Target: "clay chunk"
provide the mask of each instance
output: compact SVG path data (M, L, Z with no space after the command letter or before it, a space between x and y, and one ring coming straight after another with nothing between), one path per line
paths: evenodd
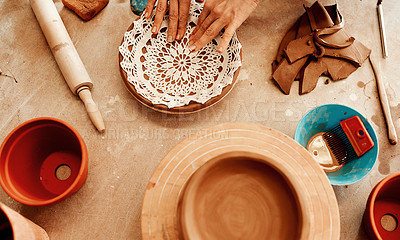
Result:
M305 7L306 12L300 17L287 33L283 39L279 47L277 56L273 64L273 78L285 94L289 94L291 86L295 79L300 80L300 94L310 93L317 85L318 80L321 75L330 76L334 81L346 78L359 67L367 59L370 54L371 50L345 32L343 19L336 6L338 5L324 6L317 1L310 7Z
M108 4L109 0L62 0L62 2L65 6L73 11L81 18L85 21L89 21L90 20L98 13Z

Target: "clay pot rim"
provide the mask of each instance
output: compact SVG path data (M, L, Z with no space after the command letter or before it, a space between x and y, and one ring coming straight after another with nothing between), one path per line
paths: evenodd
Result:
M50 117L39 117L24 122L13 129L6 137L3 141L0 147L0 154L2 153L6 144L12 136L22 128L31 124L43 121L48 121L60 124L70 130L78 141L80 146L81 152L81 165L77 176L71 185L62 193L53 198L45 200L34 200L20 197L20 194L16 194L14 193L15 188L9 178L9 175L4 176L0 176L0 184L5 192L14 199L19 202L26 205L33 206L44 206L54 204L63 200L71 194L73 193L75 188L79 185L80 179L85 173L87 171L88 159L88 153L86 145L83 139L77 131L71 125L64 121L56 118ZM7 185L7 183L11 186L14 190L10 190ZM7 181L4 180L6 177ZM0 166L2 165L0 161Z
M307 201L301 193L299 184L294 180L298 180L298 176L283 165L282 165L268 154L264 154L260 152L254 152L243 150L233 150L235 151L222 152L222 153L211 158L196 170L184 184L183 190L179 195L180 206L178 206L179 212L178 221L178 225L180 229L185 236L189 236L199 231L198 227L184 228L182 221L188 221L192 212L191 210L194 204L193 197L187 198L187 192L197 192L194 187L201 184L204 179L197 175L199 171L203 173L210 171L210 169L225 161L235 161L234 158L246 158L240 161L254 161L265 165L272 169L280 175L285 183L289 188L296 206L298 217L299 225L297 229L298 237L302 236L302 231L308 231L306 223L308 220L304 213L309 210L306 201ZM186 208L190 213L184 214Z
M45 229L44 229L36 223L32 221L15 210L9 206L2 202L0 202L0 211L7 220L11 228L14 239L16 235L19 235L18 239L30 237L31 240L32 238L39 240L49 240L49 237Z
M367 205L369 215L368 220L370 222L372 230L376 237L381 238L381 237L377 228L375 220L374 215L375 202L378 195L384 185L386 185L387 182L396 178L396 177L400 177L400 172L396 173L394 173L390 175L389 175L382 180L375 186L370 195L369 203L368 207Z

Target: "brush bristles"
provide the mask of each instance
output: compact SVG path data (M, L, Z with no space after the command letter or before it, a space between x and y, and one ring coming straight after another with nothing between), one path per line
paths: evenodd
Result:
M344 163L348 162L357 158L357 156L352 146L345 133L340 125L339 125L335 127L326 132L322 135L330 149L340 165Z

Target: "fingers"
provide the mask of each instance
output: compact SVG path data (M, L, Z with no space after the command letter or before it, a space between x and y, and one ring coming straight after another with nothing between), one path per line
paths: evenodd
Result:
M233 25L231 25L226 28L221 41L219 44L217 51L220 53L224 52L227 48L236 30L236 27Z
M157 4L155 17L154 20L153 26L152 30L151 30L153 34L159 33L158 32L160 28L167 8L167 0L159 0Z
M176 39L178 40L182 39L185 33L187 24L190 6L190 0L169 0L169 18L167 38L167 42L172 42ZM158 33L162 24L168 5L168 0L159 0L157 4L155 16L152 30L151 30L153 34ZM149 0L146 9L145 17L150 17L155 4L155 0Z
M204 32L199 32L202 30L200 30L195 34L198 36L193 36L193 37L189 42L189 47L190 51L194 52L199 50L209 42L216 36L217 36L220 31L225 27L225 23L220 19L218 19L212 23ZM197 40L196 37L200 37Z
M178 10L179 12L178 5L178 0L170 0L169 5L169 22L168 27L167 40L168 42L172 42L175 40L178 26Z
M182 1L182 0L179 3L179 14L178 27L178 31L176 39L180 41L183 37L185 33L188 20L189 11L191 2L190 0L186 0Z
M151 15L153 11L154 5L156 1L157 0L148 0L147 6L145 8L145 13L144 17L147 18L149 18Z
M205 5L198 19L197 24L194 30L192 31L191 36L193 36L199 29L205 19L209 16L211 12L209 7L206 5Z
M192 33L190 37L190 40L194 42L201 38L210 26L216 19L211 15L210 15L205 19L201 22L201 23L197 25L195 30Z

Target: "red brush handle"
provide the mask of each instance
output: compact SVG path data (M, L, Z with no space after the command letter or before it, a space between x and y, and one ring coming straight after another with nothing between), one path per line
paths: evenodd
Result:
M368 132L363 124L361 120L358 116L355 116L348 119L341 121L340 124L342 128L350 142L358 157L362 156L364 154L374 146L374 143Z

